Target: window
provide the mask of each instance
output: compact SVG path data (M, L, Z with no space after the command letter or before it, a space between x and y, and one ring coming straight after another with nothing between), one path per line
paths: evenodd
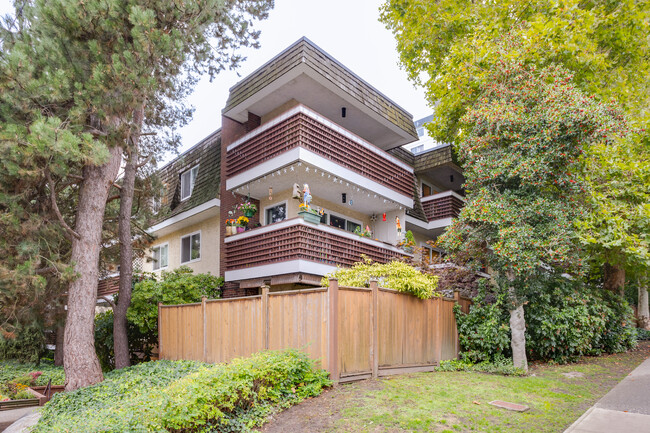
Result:
M422 197L424 197L432 195L432 187L424 183L422 183Z
M181 174L181 200L185 200L191 196L192 192L198 173L199 166L198 165Z
M153 256L153 271L165 268L168 266L168 244L165 244L152 248Z
M345 218L334 215L330 215L329 225L338 228L352 232L354 232L357 228L361 229L361 224L357 222L350 221Z
M265 211L266 212L265 217L266 224L269 224L285 220L287 212L286 211L286 203L282 203L268 208L266 208Z
M415 154L416 155L424 151L424 144L416 146L411 149L411 153Z
M185 263L200 260L200 252L201 254L200 245L200 232L199 232L181 238L181 264Z

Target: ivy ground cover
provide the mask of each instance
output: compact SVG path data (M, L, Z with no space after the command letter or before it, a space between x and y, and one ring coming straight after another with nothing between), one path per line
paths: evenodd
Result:
M182 432L244 432L263 423L269 414L309 397L317 395L330 384L326 372L315 367L305 354L291 350L279 352L264 352L226 364L208 364L192 361L156 361L110 372L101 383L71 392L58 394L42 409L42 416L33 432Z

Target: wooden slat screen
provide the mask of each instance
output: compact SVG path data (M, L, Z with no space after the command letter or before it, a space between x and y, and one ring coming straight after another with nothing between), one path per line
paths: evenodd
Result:
M451 217L452 218L458 217L460 211L464 205L464 202L457 197L452 195L436 198L422 202L422 206L426 216L429 221Z
M302 113L297 113L227 152L227 166L226 175L230 177L249 169L292 149L300 146L332 161L339 165L362 175L384 186L410 197L413 195L413 174L388 159Z
M402 256L397 252L340 236L314 228L301 225L295 225L230 242L225 244L226 256L225 270L232 270L285 261L303 259L333 265L351 266L361 260L361 255L365 255L374 261L385 263Z

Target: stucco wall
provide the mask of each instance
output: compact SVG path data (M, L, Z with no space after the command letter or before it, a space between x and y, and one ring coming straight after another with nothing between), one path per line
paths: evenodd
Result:
M153 242L151 248L169 243L168 267L154 272L169 271L181 266L180 260L181 254L181 238L186 235L201 231L201 255L200 259L185 264L194 270L195 273L210 273L213 275L219 275L219 244L220 216L214 216L191 226L185 227L167 235L160 237ZM143 265L143 271L152 273L153 265L152 261L148 260ZM151 251L147 254L151 258Z

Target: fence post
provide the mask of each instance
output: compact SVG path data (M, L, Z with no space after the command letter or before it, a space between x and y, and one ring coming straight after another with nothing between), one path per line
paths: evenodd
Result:
M162 302L159 302L158 305L158 350L159 354L158 355L159 359L163 359L162 342L162 338L161 334L162 334L161 322Z
M458 359L459 355L459 340L458 329L455 317L455 314L453 314L454 325L454 334L455 338L454 339L455 347L456 359ZM455 302L456 305L460 305L460 294L459 290L455 289L453 295Z
M261 286L261 291L262 295L261 299L262 317L262 330L263 346L265 350L269 350L269 285L265 284Z
M329 344L328 369L330 373L330 379L334 382L338 382L340 377L339 366L339 323L338 318L339 308L338 297L339 293L338 280L332 277L329 281L328 295L329 299L328 336Z
M379 343L378 340L378 317L379 313L378 288L378 281L374 279L370 281L370 286L372 293L372 305L371 310L372 330L371 353L372 378L378 378Z
M207 324L206 305L206 301L207 297L206 296L202 296L202 306L203 328L203 361L207 363Z

